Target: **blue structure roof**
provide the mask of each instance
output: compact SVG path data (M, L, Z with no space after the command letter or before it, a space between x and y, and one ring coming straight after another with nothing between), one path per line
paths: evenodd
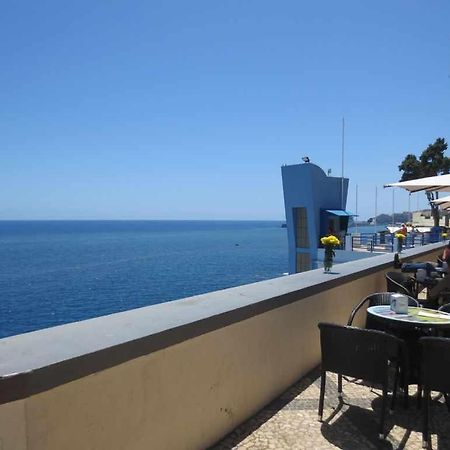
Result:
M356 216L356 215L350 212L343 210L335 210L327 209L326 212L327 212L334 215L339 216Z

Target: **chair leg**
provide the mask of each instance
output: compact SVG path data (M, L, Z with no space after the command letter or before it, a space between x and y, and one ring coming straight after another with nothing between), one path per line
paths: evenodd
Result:
M403 386L404 392L404 400L403 398L404 404L404 408L407 409L409 408L409 386L406 381Z
M429 405L430 393L429 389L424 388L424 392L423 411L423 431L422 444L422 448L427 448L428 446L428 442L429 438L428 429L429 417L428 419L429 411Z
M342 374L338 374L338 397L341 398L342 398Z
M421 384L419 383L418 382L417 393L417 408L420 409L421 409L422 403L423 392L423 388Z
M404 396L403 401L404 405L403 405L405 409L408 409L409 405L409 386L408 384L409 380L407 372L407 370L402 365L400 372L401 377L400 378L401 387L402 387L404 392Z
M449 414L450 412L450 397L448 393L444 393L444 398Z
M319 402L318 419L321 423L322 421L323 415L324 401L326 382L326 371L322 371L321 374L321 380L320 395Z
M387 380L386 380L383 385L383 394L382 399L381 416L380 421L379 436L380 440L385 438L384 428L385 420L385 415L387 403L387 397L388 393L387 384Z
M391 406L391 410L394 410L395 408L397 392L398 385L399 371L399 366L397 365L395 373L394 384L392 396Z

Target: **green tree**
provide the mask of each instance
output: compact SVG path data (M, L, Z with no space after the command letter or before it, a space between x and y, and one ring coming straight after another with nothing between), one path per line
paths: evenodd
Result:
M450 170L450 158L444 155L448 146L444 138L437 138L434 143L429 145L421 154L419 158L412 154L408 154L399 166L399 171L403 171L400 181L406 181L414 179L439 175L448 174ZM439 226L439 208L430 202L438 198L438 192L426 192L427 198L430 204L431 212L435 226Z

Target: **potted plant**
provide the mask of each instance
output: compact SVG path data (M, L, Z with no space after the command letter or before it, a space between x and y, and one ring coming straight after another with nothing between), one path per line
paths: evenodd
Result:
M398 233L394 235L397 240L397 252L400 253L401 253L403 246L404 241L406 238L406 236L402 233Z
M328 235L330 236L325 236L321 238L321 242L324 247L325 252L324 255L324 272L329 273L333 265L333 259L335 255L334 247L339 246L340 242L338 238L333 235Z

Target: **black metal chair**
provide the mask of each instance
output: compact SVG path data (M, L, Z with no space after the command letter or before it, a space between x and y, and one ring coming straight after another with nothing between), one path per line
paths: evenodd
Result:
M444 393L444 397L450 413L450 404L449 400L450 388L450 339L437 337L424 337L419 340L421 347L421 386L423 390L424 403L423 412L423 432L422 447L427 448L429 440L429 430L428 426L429 420L429 407L431 391L438 391Z
M391 271L385 274L387 286L387 291L393 293L399 293L407 295L417 299L416 284L415 278L408 275L404 273Z
M446 313L450 313L450 302L439 307L438 310ZM445 329L439 332L440 336L448 338L450 338L450 331L449 329Z
M347 325L352 326L354 318L360 309L367 304L367 307L381 305L390 305L392 292L383 292L381 293L377 293L371 294L365 298L358 304L353 309L349 317ZM414 379L410 379L409 367L410 363L410 359L407 353L407 347L406 345L403 357L398 362L401 368L401 385L404 391L404 406L408 408L409 398L409 389L408 384ZM381 323L377 321L371 316L367 315L366 317L365 328L383 331L393 334L391 330ZM408 306L419 307L418 301L408 295ZM403 332L403 334L399 336L402 340L410 340L408 333ZM409 362L405 362L407 358Z
M351 326L353 322L354 318L360 309L367 303L367 307L381 305L390 305L392 292L383 292L381 293L375 293L371 294L365 298L359 303L354 307L349 317L347 325ZM408 295L408 305L418 307L419 305L418 301L412 297ZM369 316L366 319L366 324L365 328L378 329L372 322Z
M381 385L383 394L379 432L379 437L384 438L385 409L387 405L389 370L395 367L395 373L392 402L392 409L394 405L398 381L399 367L398 363L401 359L405 348L402 340L386 333L381 331L364 329L327 323L319 323L322 357L320 394L318 416L322 422L327 371L338 374L338 395L342 397L342 376L349 376L364 380L375 385Z
M448 304L445 304L441 306L440 306L438 310L441 311L445 312L450 313L450 303L446 303Z

